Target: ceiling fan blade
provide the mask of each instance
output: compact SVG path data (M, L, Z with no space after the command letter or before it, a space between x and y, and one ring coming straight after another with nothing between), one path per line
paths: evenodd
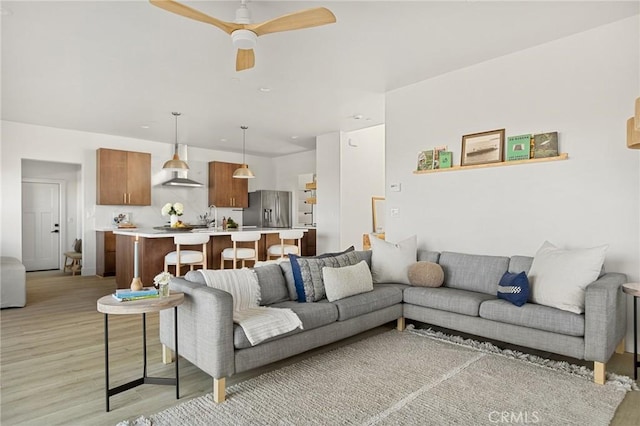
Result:
M272 33L313 27L337 22L336 17L330 10L320 7L295 12L257 24L246 25L246 29L251 30L259 36Z
M149 0L151 4L168 11L182 16L218 27L229 34L236 30L244 27L244 25L223 21L212 17L173 0Z
M237 53L236 62L236 71L241 71L247 69L253 68L255 64L255 55L253 49L238 49Z

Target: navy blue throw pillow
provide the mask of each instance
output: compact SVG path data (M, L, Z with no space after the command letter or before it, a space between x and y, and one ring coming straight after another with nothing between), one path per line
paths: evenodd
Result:
M526 272L514 273L505 272L499 283L497 295L498 298L504 299L519 307L525 304L529 298L530 288L528 279L525 273Z

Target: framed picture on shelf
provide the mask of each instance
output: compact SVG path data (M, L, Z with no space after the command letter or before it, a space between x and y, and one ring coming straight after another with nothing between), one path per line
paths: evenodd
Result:
M462 143L461 166L467 166L472 165L493 163L502 162L503 156L503 149L505 138L505 129L494 130L466 135L462 136Z

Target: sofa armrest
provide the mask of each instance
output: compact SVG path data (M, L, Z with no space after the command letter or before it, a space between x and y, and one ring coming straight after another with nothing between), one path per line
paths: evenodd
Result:
M626 275L618 273L606 273L597 280L587 286L585 294L585 360L606 363L614 351L618 343L624 338L626 331L626 305L621 286L626 282Z
M181 278L173 278L170 283L170 290L185 293L184 302L178 306L178 333L179 355L183 357L214 378L228 377L234 373L234 357L232 297L229 293L185 280ZM162 310L160 314L160 342L174 351L174 310Z

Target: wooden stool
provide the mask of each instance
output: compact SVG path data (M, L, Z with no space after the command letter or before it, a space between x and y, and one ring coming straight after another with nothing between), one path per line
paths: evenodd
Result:
M69 251L64 253L65 258L64 263L64 272L72 272L72 276L75 276L76 272L79 272L81 269L82 253ZM71 260L71 263L68 263L68 260Z

